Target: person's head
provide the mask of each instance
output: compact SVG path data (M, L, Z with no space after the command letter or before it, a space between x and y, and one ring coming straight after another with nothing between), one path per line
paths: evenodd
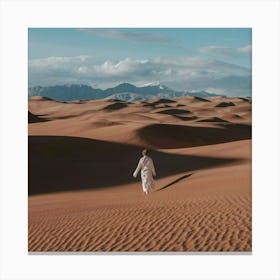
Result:
M143 149L142 152L142 154L143 156L148 155L148 150L147 149Z

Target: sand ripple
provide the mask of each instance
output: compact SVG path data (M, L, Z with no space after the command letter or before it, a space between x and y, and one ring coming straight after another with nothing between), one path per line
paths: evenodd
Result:
M79 191L30 196L29 201L29 251L154 251L208 251L212 252L251 251L251 195L250 186L242 174L250 171L244 165L240 170L238 183L234 182L234 176L235 165L223 169L223 174L229 183L225 186L223 180L213 171L203 171L187 176L173 185L160 190L160 186L168 181L172 182L174 178L165 178L157 181L157 190L146 197L141 193L139 183L136 183L104 190Z

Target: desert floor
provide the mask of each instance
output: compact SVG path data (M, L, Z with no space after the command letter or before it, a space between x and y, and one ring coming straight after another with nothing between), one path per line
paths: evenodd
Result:
M58 102L41 97L34 97L29 100L29 162L28 244L30 252L47 251L183 251L191 252L196 251L252 251L251 207L252 202L251 169L251 98L227 98L219 97L204 99L189 97L174 100L160 99L143 102L130 103L114 100L77 101L68 103ZM156 185L154 190L147 196L142 193L140 178L134 179L132 174L139 160L142 147L149 148L157 170Z

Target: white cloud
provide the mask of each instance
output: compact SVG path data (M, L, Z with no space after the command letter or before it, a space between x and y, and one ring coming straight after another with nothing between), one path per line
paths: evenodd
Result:
M233 57L231 56L242 55L250 55L252 50L251 45L247 45L242 47L237 48L220 46L208 46L199 48L199 51L205 53L215 54L219 55Z
M124 81L136 84L143 84L156 81L175 89L184 90L201 90L209 88L216 88L225 92L225 94L230 94L230 91L241 89L248 92L246 95L250 95L251 87L251 71L244 67L215 60L206 59L198 57L161 57L150 59L140 60L127 58L117 61L111 60L107 60L101 63L97 63L93 56L77 56L75 57L51 57L29 61L29 80L30 86L37 85L43 85L73 83L84 83L97 86L104 88L112 86Z
M237 48L237 51L240 53L248 54L251 54L252 50L252 46L250 45L248 45L243 47Z
M53 65L60 65L60 66L74 63L78 63L80 62L82 63L86 61L91 57L84 55L81 56L69 57L50 57L39 59L34 59L29 61L29 65L31 66L44 67L49 67Z

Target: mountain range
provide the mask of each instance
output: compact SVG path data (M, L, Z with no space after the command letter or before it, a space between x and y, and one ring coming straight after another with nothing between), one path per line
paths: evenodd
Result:
M59 101L89 100L92 99L115 99L133 102L145 100L153 98L179 98L185 96L195 96L203 98L218 96L218 95L213 93L209 93L205 91L179 91L171 89L169 87L159 84L153 85L149 85L138 87L132 84L128 83L123 83L114 87L103 90L86 85L80 84L61 85L51 86L37 86L28 88L28 97L30 98L34 96L42 96L53 99Z

